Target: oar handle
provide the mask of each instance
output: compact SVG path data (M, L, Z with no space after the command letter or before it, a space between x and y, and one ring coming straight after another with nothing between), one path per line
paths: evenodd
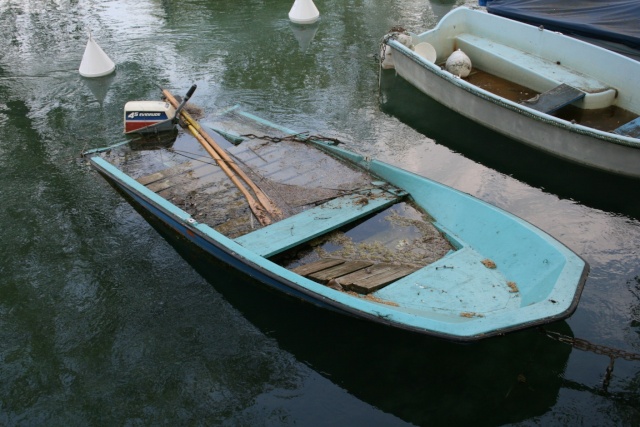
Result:
M174 116L174 120L177 120L181 111L195 91L198 85L194 84L193 84L182 101L177 108Z

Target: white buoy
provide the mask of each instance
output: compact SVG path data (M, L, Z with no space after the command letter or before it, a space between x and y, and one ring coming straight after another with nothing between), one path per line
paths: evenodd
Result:
M87 43L79 69L80 76L91 78L105 76L111 73L115 70L115 64L92 38L91 33L89 33L89 39Z
M314 23L318 20L320 15L318 10L312 0L295 0L295 1L289 13L289 18L293 23L300 24L310 24Z
M464 52L459 49L451 54L447 60L445 64L445 69L449 72L457 76L462 78L467 77L470 73L472 66L470 59Z

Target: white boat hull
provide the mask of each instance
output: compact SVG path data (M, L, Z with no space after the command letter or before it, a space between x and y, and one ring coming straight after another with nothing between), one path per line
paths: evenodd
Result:
M495 131L535 148L556 156L585 166L635 178L640 178L640 140L634 138L597 130L563 120L516 103L481 89L425 60L410 49L394 40L388 40L388 45L392 49L394 66L398 74L421 91L443 105L472 120Z

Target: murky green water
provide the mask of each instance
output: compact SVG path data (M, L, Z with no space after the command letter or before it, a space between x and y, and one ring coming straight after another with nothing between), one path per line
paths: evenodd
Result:
M390 73L384 73L381 97L375 58L380 38L395 24L417 32L432 26L456 1L316 1L322 17L310 44L299 42L287 16L293 1L163 0L0 0L0 361L0 425L457 425L548 424L640 425L640 362L618 359L606 390L602 385L610 358L553 341L533 330L478 344L462 346L382 329L338 317L280 298L158 233L78 156L83 149L122 141L122 107L127 100L159 98L158 84L183 94L193 82L199 85L192 101L209 112L238 102L246 109L287 126L346 140L352 149L390 161L464 191L510 211L551 233L586 259L592 267L579 308L569 320L553 326L554 330L626 351L640 353L640 192L636 183L596 176L520 148L442 109ZM90 81L77 73L89 31L118 66L115 75Z

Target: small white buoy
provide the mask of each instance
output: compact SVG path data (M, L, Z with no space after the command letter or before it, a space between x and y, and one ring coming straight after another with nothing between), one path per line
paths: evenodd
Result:
M319 19L320 15L318 10L312 0L295 0L295 1L289 13L289 19L293 22L297 24L310 24L314 23Z
M445 64L445 69L449 72L457 76L462 78L467 77L470 73L472 66L470 58L462 51L458 49L451 54L447 60Z
M91 78L105 76L111 73L115 70L115 64L102 49L93 39L91 33L89 33L89 39L87 43L79 69L80 76Z

